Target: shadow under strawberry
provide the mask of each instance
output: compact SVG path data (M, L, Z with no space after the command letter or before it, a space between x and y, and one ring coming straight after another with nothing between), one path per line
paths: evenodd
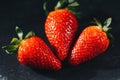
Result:
M33 69L33 71L35 71L37 73L45 76L56 80L62 80L60 79L64 80L69 79L69 80L73 80L73 78L76 79L82 79L87 80L95 76L96 72L96 70L92 68L88 65L90 63L88 62L87 61L88 64L85 63L76 67L67 66L63 68L59 71L55 72L51 71L44 71L46 70L42 71L37 69Z
M113 56L110 57L109 55L109 51L107 52L104 53L106 54L103 54L89 61L79 65L75 67L73 67L67 64L63 64L63 68L60 70L56 72L52 71L47 71L43 70L43 71L37 69L33 69L33 71L34 71L38 74L43 75L49 78L52 78L54 80L67 80L67 79L71 80L75 79L76 80L82 80L80 79L84 80L88 80L94 78L98 72L99 71L110 70L115 69L119 69L120 65L119 64L120 62L118 61L119 62L114 61L116 60L112 61L113 60L112 58Z

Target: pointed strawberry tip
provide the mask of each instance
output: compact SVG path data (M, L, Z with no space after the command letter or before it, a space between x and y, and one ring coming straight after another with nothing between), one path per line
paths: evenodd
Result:
M78 63L77 60L70 59L72 60L69 60L70 65L75 66L76 66L80 63Z
M66 56L61 56L63 57L59 56L58 55L58 59L61 61L64 61L66 58Z
M54 69L54 71L58 71L62 69L61 65L60 67L59 65L58 67Z
M56 59L55 65L53 65L53 70L58 71L62 69L62 65L61 61L57 58Z

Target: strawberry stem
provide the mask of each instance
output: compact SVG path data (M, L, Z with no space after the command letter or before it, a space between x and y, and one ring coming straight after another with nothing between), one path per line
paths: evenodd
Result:
M106 19L103 25L102 24L102 23L95 18L94 19L94 20L98 27L100 27L104 32L108 32L111 28L112 27L109 27L112 21L112 18L110 18Z
M112 18L110 18L106 19L103 25L101 24L103 23L99 22L95 17L94 20L98 27L99 27L107 34L109 39L112 41L114 40L114 38L113 36L109 31L113 28L109 27L112 21Z
M4 49L6 53L11 54L19 48L20 44L23 40L23 32L17 25L15 29L15 30L18 36L18 38L12 38L11 43L10 41L10 45L4 46L1 48ZM25 37L24 39L28 38L35 35L35 33L31 31L29 32L28 33Z
M57 4L54 9L56 10L57 9L66 8L64 7L68 6L69 3L68 0L59 0Z
M79 5L79 3L75 0L59 0L54 8L54 10L60 9L64 9L65 8L72 12L77 18L80 18ZM46 1L43 5L43 10L44 10L46 15L48 15L49 11L48 12L46 5L47 7L47 3Z
M55 10L65 8L72 12L77 18L80 18L79 5L79 3L75 0L59 0L56 6L55 5Z

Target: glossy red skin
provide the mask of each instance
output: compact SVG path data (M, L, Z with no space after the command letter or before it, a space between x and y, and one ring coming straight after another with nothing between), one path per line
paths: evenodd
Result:
M106 33L103 31L102 30L102 29L96 26L90 26L86 28L85 28L81 34L80 35L73 48L71 52L70 63L73 65L77 65L84 62L89 60L97 56L105 51L106 51L106 48L107 50L109 44L109 40Z
M42 69L46 69L57 70L61 69L61 63L52 52L50 49L42 39L36 36L33 36L33 37L26 39L22 41L18 50L18 58L19 62L25 65L36 68Z
M63 61L67 56L68 54L68 52L72 42L77 29L78 29L78 24L75 16L70 12L66 9L61 9L57 10L50 12L46 20L45 25L45 29L46 35L48 38L48 39L53 47L54 47L57 53L59 59Z

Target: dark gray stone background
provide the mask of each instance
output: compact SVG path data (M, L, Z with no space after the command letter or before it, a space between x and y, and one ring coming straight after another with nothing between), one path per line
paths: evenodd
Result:
M107 17L112 17L113 20L111 25L112 29L111 32L113 35L115 39L112 46L110 46L106 52L95 58L76 67L72 67L64 63L64 67L60 71L56 72L50 72L34 70L25 66L21 65L17 60L17 52L11 55L5 54L5 52L0 48L0 78L7 77L8 80L120 80L120 31L120 1L118 0L77 0L80 4L81 18L78 20L79 24L79 31L80 31L88 25L90 25L93 20L93 17L95 17L101 21L102 23ZM16 25L20 26L24 31L26 33L31 30L33 30L36 34L37 35L41 37L47 42L48 42L44 32L44 28L45 16L42 6L45 0L1 0L0 3L0 47L7 44L9 43L12 37L16 36L15 31L15 29L14 31ZM48 6L50 11L53 7L57 1L55 0L50 0Z

